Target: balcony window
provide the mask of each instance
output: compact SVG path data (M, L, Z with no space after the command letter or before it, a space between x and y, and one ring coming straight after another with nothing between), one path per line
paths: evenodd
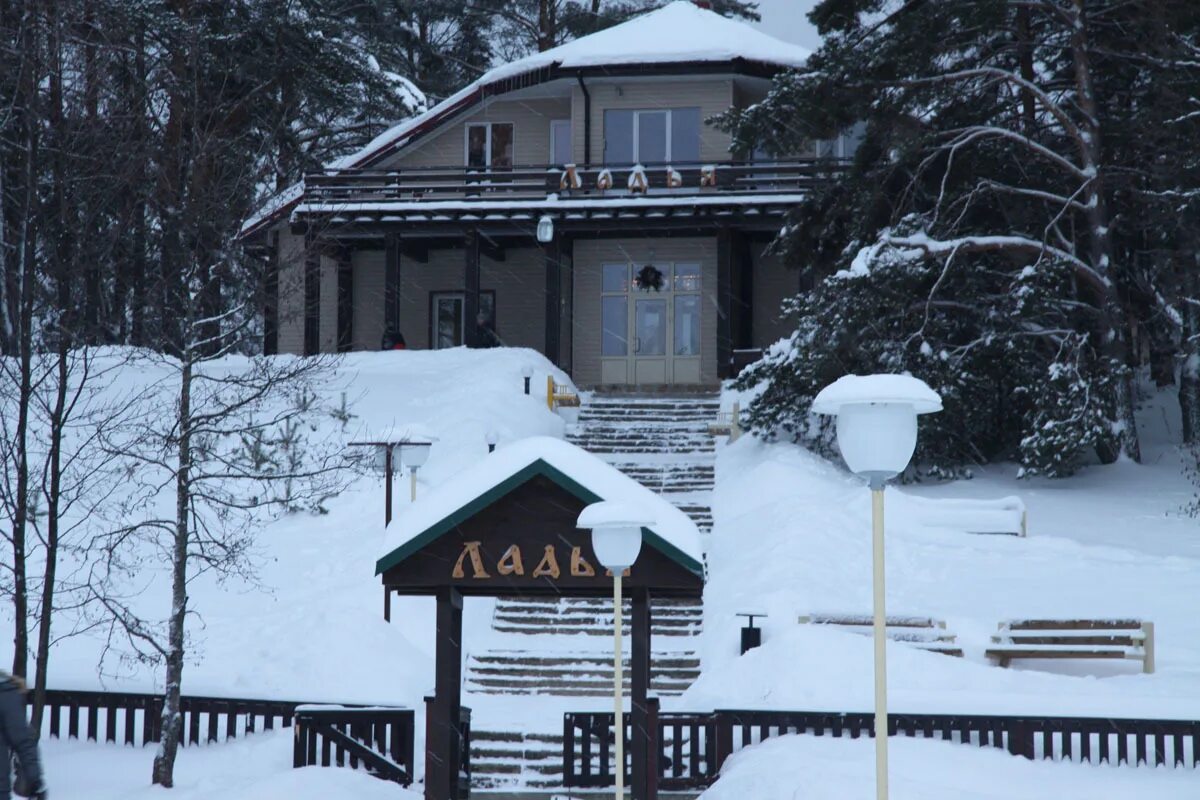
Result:
M618 109L606 110L604 114L605 147L605 163L614 165L637 163L647 165L670 163L697 162L700 158L700 109L696 107L662 110L628 110Z
M466 164L468 168L487 169L511 169L513 165L513 154L514 132L512 123L478 123L466 125Z

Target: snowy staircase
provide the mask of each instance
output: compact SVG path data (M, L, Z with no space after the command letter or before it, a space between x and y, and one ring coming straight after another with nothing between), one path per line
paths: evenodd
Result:
M602 699L612 693L612 601L605 598L497 598L492 624L496 646L467 655L463 689L479 699L466 704L500 710L506 702L520 702L523 709L531 698L563 698L570 708L571 698ZM668 500L690 516L706 538L712 527L710 500L715 474L715 444L706 427L718 416L719 400L715 393L674 396L598 394L584 400L578 423L567 440L595 454ZM500 798L551 796L562 790L561 715L548 708L545 721L531 726L476 715L471 735L472 790ZM700 662L693 643L702 630L702 607L698 601L652 600L652 691L659 696L679 695L699 676ZM628 600L624 625L630 625ZM626 658L626 689L630 685Z

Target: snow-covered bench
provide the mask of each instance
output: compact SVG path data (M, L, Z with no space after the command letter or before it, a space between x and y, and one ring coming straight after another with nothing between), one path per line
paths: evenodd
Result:
M1012 496L991 500L961 499L933 499L907 496L919 522L924 528L943 529L980 534L1003 534L1023 537L1027 535L1027 510L1020 497Z
M1135 619L1113 620L1027 620L1002 621L985 655L1005 668L1013 659L1125 659L1142 660L1144 673L1153 673L1155 669L1153 623Z
M921 649L962 658L963 652L954 635L946 631L946 622L927 617L909 616L886 616L885 621L887 639L908 644ZM843 614L814 614L799 617L800 624L828 625L849 632L871 636L873 630L873 617L869 615Z

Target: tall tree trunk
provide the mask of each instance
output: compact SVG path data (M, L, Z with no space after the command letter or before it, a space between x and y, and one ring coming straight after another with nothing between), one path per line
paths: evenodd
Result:
M159 748L153 763L152 783L169 788L173 786L173 771L182 725L180 697L184 655L184 637L187 601L187 568L189 533L191 450L190 446L191 424L190 416L192 371L191 351L187 349L182 355L180 383L178 427L179 434L176 485L176 515L172 557L172 610L168 620L168 646L166 654L166 674Z
M56 357L57 380L55 401L50 418L50 447L48 471L49 486L47 494L47 535L45 545L45 561L38 631L32 711L32 724L35 735L39 735L46 698L49 652L57 576L56 576L59 545L62 474L61 450L66 413L69 375L68 365L70 341L65 330L59 330Z
M1113 453L1104 447L1100 453L1102 460L1111 462L1119 454L1137 461L1141 460L1134 408L1135 395L1124 307L1118 294L1113 259L1110 216L1107 209L1101 165L1101 121L1092 78L1085 5L1086 0L1072 0L1074 23L1071 27L1070 38L1078 105L1082 116L1080 156L1081 166L1088 179L1082 193L1088 231L1090 264L1105 280L1105 291L1097 300L1101 321L1097 334L1106 369L1113 382L1112 408L1113 434L1117 452Z
M1193 262L1190 266L1185 262L1181 271L1182 297L1180 308L1182 320L1180 353L1181 361L1178 394L1182 423L1182 441L1186 444L1200 444L1200 304L1200 256L1200 252L1196 252L1187 257Z

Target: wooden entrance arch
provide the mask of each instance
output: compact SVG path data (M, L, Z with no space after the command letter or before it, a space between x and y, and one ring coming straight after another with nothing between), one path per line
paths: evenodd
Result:
M611 597L612 578L599 566L591 547L589 532L576 529L576 521L584 506L604 499L641 503L659 520L655 526L643 528L644 548L623 582L632 599L631 700L632 711L631 788L637 800L648 798L649 772L646 714L651 652L650 598L700 598L704 581L696 528L686 516L657 495L585 451L556 439L535 437L502 448L411 507L408 520L397 520L389 551L376 563L386 594L433 595L437 600L435 696L427 723L425 794L426 800L458 800L458 767L462 761L460 730L463 598L469 596L536 596Z

